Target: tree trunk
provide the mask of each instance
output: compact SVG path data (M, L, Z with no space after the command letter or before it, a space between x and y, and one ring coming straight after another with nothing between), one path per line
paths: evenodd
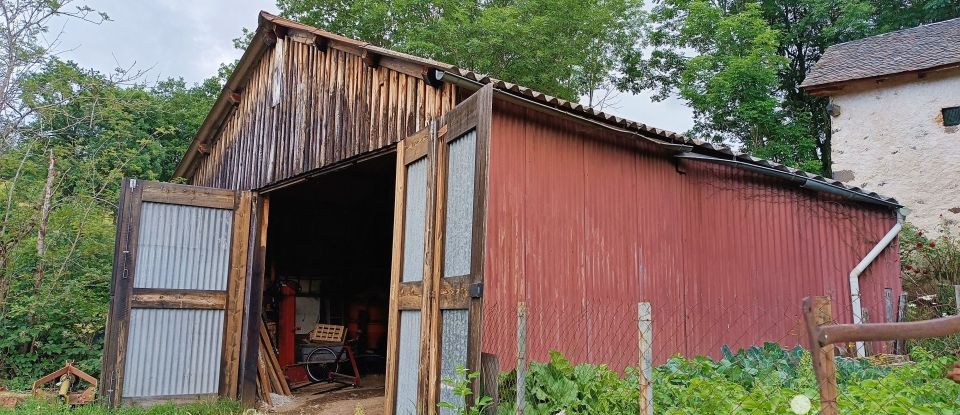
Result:
M44 268L46 249L46 237L54 183L55 173L55 160L52 148L49 153L49 161L46 182L44 187L40 221L39 223L36 248L37 250L37 262L34 280L34 290L35 294L39 294L44 275Z

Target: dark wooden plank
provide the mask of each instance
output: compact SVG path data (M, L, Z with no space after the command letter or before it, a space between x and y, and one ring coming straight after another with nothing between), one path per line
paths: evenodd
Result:
M422 308L423 286L422 282L398 283L398 290L396 298L396 307L400 310L419 310Z
M140 182L142 187L142 200L146 202L153 202L225 209L233 209L235 205L235 192L231 190L204 188L193 186L154 182Z
M469 295L469 289L471 282L471 276L467 275L463 276L441 278L439 290L440 309L468 309L471 303L471 299Z
M223 291L199 290L161 289L135 288L131 298L131 308L177 309L193 309L222 310L226 308L228 300L227 293Z
M248 251L250 244L251 222L251 192L241 192L238 198L237 206L234 214L230 260L230 269L228 279L227 290L224 294L226 298L223 349L221 356L221 380L220 391L221 395L233 399L238 398L238 379L243 319L245 282L249 259Z
M125 205L121 213L122 243L123 249L119 253L117 262L120 266L115 268L114 295L112 303L114 312L111 316L111 322L113 329L107 341L112 343L111 354L104 356L104 370L101 374L107 399L107 405L117 407L121 401L127 337L129 328L132 291L136 265L137 242L139 238L139 227L141 212L143 187L137 179L126 179L124 183L124 201ZM114 359L108 362L107 358Z
M246 407L253 407L256 403L258 395L256 386L258 375L256 367L259 355L260 332L263 288L265 271L265 259L269 212L269 198L253 194L252 198L253 206L251 223L257 224L250 236L250 240L253 247L248 250L249 263L245 280L246 287L244 296L246 307L243 312L244 320L241 342L241 350L239 366L239 389L241 403Z
M109 406L115 406L113 390L117 389L115 379L111 374L116 373L117 351L121 328L119 324L120 317L127 312L119 307L124 302L119 294L125 290L123 270L127 265L130 224L132 212L131 204L133 200L129 179L123 179L121 189L117 215L118 219L116 232L113 271L110 289L110 304L105 331L105 340L101 371L102 375L100 394Z

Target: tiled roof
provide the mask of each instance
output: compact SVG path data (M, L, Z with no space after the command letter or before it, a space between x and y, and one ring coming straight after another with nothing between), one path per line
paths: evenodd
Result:
M867 78L872 78L955 65L960 66L960 18L958 18L830 46L804 80L800 87L807 88Z

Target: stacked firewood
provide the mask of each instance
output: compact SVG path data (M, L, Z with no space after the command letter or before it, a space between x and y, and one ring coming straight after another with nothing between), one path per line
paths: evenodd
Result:
M271 393L279 395L289 396L292 394L276 355L265 324L261 320L260 337L260 350L257 364L258 370L258 376L257 383L260 394L261 400L267 404L272 405Z

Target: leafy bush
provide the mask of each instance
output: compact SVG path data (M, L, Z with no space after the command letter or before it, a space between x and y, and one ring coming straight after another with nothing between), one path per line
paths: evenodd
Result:
M906 317L908 321L918 321L958 314L960 309L956 303L954 285L960 284L960 237L951 233L949 223L942 223L936 235L928 235L921 230L907 224L899 236L901 255L903 290L909 294L909 301ZM912 340L908 341L908 347L921 347L937 355L947 356L956 355L960 350L960 333L943 338Z
M654 405L657 414L791 414L790 401L801 394L813 401L813 413L819 413L818 392L809 353L800 348L784 349L773 342L734 353L725 347L719 360L702 357L689 359L674 357L654 370ZM841 414L881 413L892 414L960 414L960 386L944 378L946 368L952 364L952 358L936 356L917 347L911 355L914 363L898 367L879 367L865 359L860 360L837 358L837 371ZM532 363L527 376L525 414L552 415L562 411L568 415L638 413L638 373L630 368L623 377L603 365L572 364L559 353L552 351L549 363ZM498 411L501 415L515 413L514 393L502 386ZM510 374L500 379L513 379Z

